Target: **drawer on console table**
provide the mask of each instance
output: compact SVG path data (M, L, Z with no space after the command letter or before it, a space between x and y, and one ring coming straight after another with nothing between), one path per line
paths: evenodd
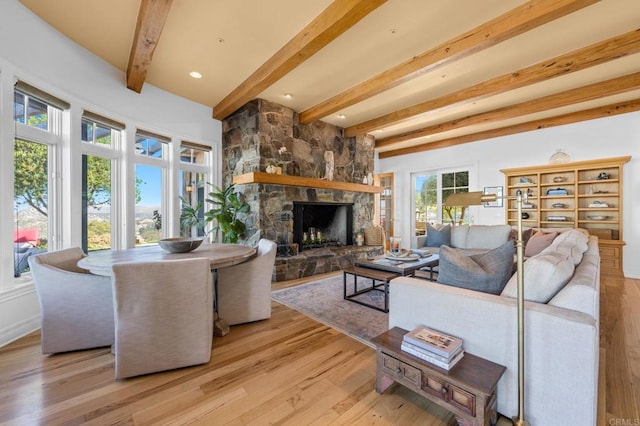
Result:
M410 385L415 386L421 386L421 370L403 362L382 352L381 357L382 366L381 367L384 372L392 376L400 382L405 381L409 382Z

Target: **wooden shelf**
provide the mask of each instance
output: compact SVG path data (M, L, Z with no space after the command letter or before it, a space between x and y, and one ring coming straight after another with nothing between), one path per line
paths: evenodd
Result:
M304 187L322 189L327 189L348 191L355 192L373 193L373 194L382 192L382 188L379 186L345 182L333 181L289 175L273 174L261 172L252 172L233 177L233 183L238 185L251 184L266 184Z
M524 186L520 182L525 179L536 183L526 185L534 191L528 198L537 207L533 210L527 210L531 216L529 224L535 227L552 228L569 226L584 228L590 233L601 238L600 250L601 260L601 267L609 272L622 273L623 224L622 217L622 188L623 166L630 160L630 156L617 157L559 164L503 169L508 196L515 196L515 190ZM517 219L513 203L508 203L506 210L507 224L514 224ZM551 221L546 218L553 213L566 213L568 221ZM568 195L546 195L547 191L555 187L567 189ZM594 220L587 218L590 213L599 214L609 212L607 220ZM588 207L595 199L602 199L609 205L605 208ZM553 203L563 204L562 208L553 208ZM606 179L596 178L603 173L608 174ZM559 177L562 182L555 182Z

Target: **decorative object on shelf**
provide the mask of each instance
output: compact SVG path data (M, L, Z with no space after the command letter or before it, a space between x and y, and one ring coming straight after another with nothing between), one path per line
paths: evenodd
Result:
M334 167L334 155L333 151L325 151L324 153L325 167L325 178L330 181L334 180L333 179Z
M564 177L560 176L557 176L553 178L553 182L556 183L560 183L565 181L566 179Z
M195 249L200 246L204 239L204 237L176 237L174 238L168 238L159 240L158 243L161 248L169 252L174 253L184 253L189 252Z
M600 172L597 177L598 180L606 180L610 178L610 175L608 173L604 172Z
M266 173L273 174L277 173L276 172L276 166L272 165L268 165L266 169Z
M567 217L566 216L554 215L549 215L551 216L547 216L547 220L550 221L567 221Z
M556 195L556 196L560 195L564 196L568 195L568 191L564 188L556 188L554 189L548 189L546 193L546 195L550 196L551 195Z
M525 176L523 176L519 178L518 184L524 185L527 184L534 184L534 182L529 178Z
M371 185L375 184L374 183L373 173L369 172L367 176L368 180L368 184Z
M516 257L517 261L517 315L518 337L518 416L513 418L513 424L521 426L530 424L524 419L525 395L525 333L524 310L524 255L522 205L528 202L529 190L525 192L517 189L515 199L516 201L517 223ZM465 206L481 204L495 200L498 197L494 194L487 195L479 192L457 193L451 194L442 205L455 206ZM513 199L513 197L506 196L502 198Z
M551 207L556 208L564 208L567 206L563 203L555 203L551 205L553 206Z
M488 202L484 204L484 207L503 207L503 186L492 186L490 187L484 187L484 194L494 194L497 196L497 200L492 202Z
M368 177L366 176L364 176L362 182L363 184L367 185L369 184Z
M598 221L605 220L609 217L605 215L588 215L587 218L591 220L596 220Z
M592 202L587 206L590 208L608 208L609 206L607 203L598 201L597 200Z
M529 219L530 217L530 216L527 212L523 212L521 215L522 219Z
M550 156L549 161L550 164L559 164L568 163L570 160L570 156L566 153L560 149L557 149L555 153Z
M534 209L536 207L535 204L528 202L527 203L523 203L522 208L525 209Z

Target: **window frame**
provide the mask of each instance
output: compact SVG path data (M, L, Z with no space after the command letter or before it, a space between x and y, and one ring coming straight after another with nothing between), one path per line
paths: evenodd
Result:
M417 179L422 176L437 176L436 190L437 206L436 217L438 218L436 223L443 224L443 198L442 175L450 173L468 172L468 188L469 192L475 185L476 181L475 177L477 168L474 164L463 164L436 169L412 172L410 175L411 189L411 206L410 210L411 238L416 238L416 213L417 209L416 202L416 187ZM467 222L471 223L473 217L470 211L467 216ZM425 222L429 222L425 217Z

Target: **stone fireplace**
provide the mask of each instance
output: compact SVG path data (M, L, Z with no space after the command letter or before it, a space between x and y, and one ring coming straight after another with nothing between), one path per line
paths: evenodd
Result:
M373 172L374 154L374 138L367 135L348 138L344 137L342 128L319 121L308 124L299 124L297 114L288 108L259 98L248 103L223 121L223 185L227 186L238 176L280 168L284 177L283 184L252 182L237 187L251 207L246 219L247 230L244 242L254 246L261 237L276 241L281 247L296 243L301 249L303 234L310 225L304 223L304 211L312 212L314 207L322 210L314 215L319 221L331 209L341 214L350 209L349 215L341 219L344 227L334 247L314 247L294 255L296 251L277 257L275 280L287 280L341 269L346 263L380 249L376 247L353 247L354 233L373 224L374 193L357 189L364 185L350 185L345 191L332 183L362 184L364 177ZM288 184L286 176L306 178L304 185ZM328 235L332 232L330 224L321 223L315 226ZM303 214L301 224L295 220L296 209Z

